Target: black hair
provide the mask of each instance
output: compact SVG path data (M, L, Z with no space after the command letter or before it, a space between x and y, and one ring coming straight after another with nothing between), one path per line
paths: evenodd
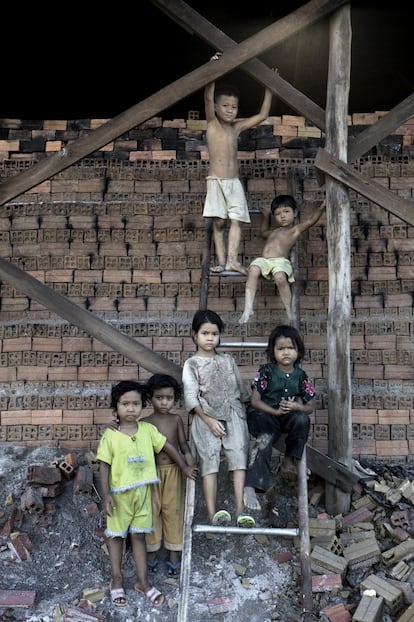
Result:
M145 385L136 381L129 380L125 380L120 382L112 388L111 393L111 406L116 412L117 405L123 395L128 392L133 391L138 392L141 396L142 406L145 407L147 399L147 390Z
M173 388L174 392L174 397L177 402L182 396L182 386L173 376L166 374L156 373L148 379L147 384L148 398L151 398L156 390L164 388Z
M221 334L224 330L224 323L220 317L216 312L206 309L208 310L199 310L194 314L192 322L192 329L193 333L197 333L203 323L210 323L217 326Z
M271 209L272 215L276 209L280 206L286 206L291 207L293 211L297 211L297 205L295 200L292 195L285 194L281 194L276 196L273 200L271 204Z
M268 358L271 362L275 362L274 348L276 340L282 337L286 338L290 338L295 345L298 351L298 357L296 363L297 365L304 358L305 352L304 342L298 332L293 326L287 325L279 325L274 328L269 337L268 343L266 351Z
M214 91L214 100L216 103L218 96L231 96L237 98L239 101L240 95L239 89L235 85L226 83L216 83Z

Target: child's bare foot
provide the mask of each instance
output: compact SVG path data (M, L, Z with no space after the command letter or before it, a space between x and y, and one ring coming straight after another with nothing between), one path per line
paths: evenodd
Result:
M210 268L210 272L215 273L220 273L224 271L226 269L224 265L219 264L215 266Z
M285 456L283 460L280 468L280 472L283 477L288 480L293 481L297 480L297 469L295 460L291 457Z
M244 495L243 497L245 506L250 509L256 510L260 510L261 506L258 499L257 498L256 493L254 488L246 486L245 488L244 486Z
M247 269L238 262L233 261L235 262L228 261L226 264L225 269L227 271L233 271L238 272L246 276L248 272Z
M240 323L238 324L243 324L248 323L249 319L253 316L253 312L244 311L238 322Z

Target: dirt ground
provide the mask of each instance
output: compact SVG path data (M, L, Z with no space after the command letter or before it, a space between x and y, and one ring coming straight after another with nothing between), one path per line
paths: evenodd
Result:
M98 472L94 471L94 486L90 493L74 494L74 479L62 477L62 491L56 497L44 497L44 511L33 513L21 509L21 499L27 488L29 466L57 467L69 452L54 448L32 448L1 446L0 451L0 590L19 590L36 592L33 608L0 606L0 622L92 622L96 620L119 622L269 622L301 622L303 618L301 580L300 538L277 534L209 534L198 531L196 526L205 524L205 511L200 480L196 481L191 554L191 563L185 566L190 585L185 589L181 578L169 577L163 556L156 573L149 580L165 594L165 603L159 608L154 607L141 595L134 591L135 574L130 547L126 547L123 570L128 602L125 608L113 607L109 598L110 565L103 538L104 516L100 502ZM275 467L274 486L261 498L262 510L253 513L259 527L298 528L297 489L277 475ZM312 616L315 620L330 621L323 612L326 607L341 603L358 601L360 577L342 589L313 595ZM5 532L12 513L19 509L13 528L14 533L27 534L32 545L28 559L18 560L9 544L13 536ZM219 479L218 506L227 509L234 515L230 479L223 464ZM325 509L321 506L309 503L309 518L315 517ZM309 494L322 486L312 475L308 483ZM90 465L87 455L75 451L79 465ZM392 618L385 614L381 622L392 622Z
M1 567L0 590L22 590L36 592L33 608L14 607L0 608L0 621L7 622L23 620L49 622L76 618L74 611L81 606L85 590L91 590L98 601L91 606L95 615L106 621L176 622L241 621L300 620L300 598L295 577L300 567L299 555L292 537L249 535L192 533L190 584L180 605L180 578L169 577L163 558L151 580L166 596L164 605L156 609L133 590L135 576L130 547L126 549L124 561L124 577L129 605L123 609L112 606L109 597L110 567L102 536L104 517L100 503L97 471L94 475L95 489L89 494L74 494L73 479L62 477L62 492L57 497L44 499L44 512L31 514L28 510L20 511L20 519L14 526L14 531L28 534L32 547L29 559L14 559L6 534L0 537L0 559ZM68 452L53 448L31 448L2 446L0 455L0 527L4 526L13 509L20 508L22 496L28 485L28 468L32 466L51 466L62 461ZM278 510L267 508L255 514L260 526L297 527L297 511L295 495L287 490L283 500L279 499ZM227 473L220 473L219 505L232 512L232 494ZM200 480L195 484L194 524L206 524ZM87 509L96 502L99 511L92 515ZM77 453L79 465L86 463L83 453ZM284 562L287 555L293 560Z

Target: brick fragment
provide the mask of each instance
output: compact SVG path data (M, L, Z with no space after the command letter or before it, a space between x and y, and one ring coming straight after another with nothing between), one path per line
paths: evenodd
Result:
M403 529L407 529L410 527L409 514L407 510L402 510L404 511L396 511L391 514L390 519L391 524L395 527L399 527Z
M14 590L0 590L0 607L16 607L29 608L33 607L35 600L36 592L32 591Z
M39 514L43 513L44 509L44 505L42 496L39 491L39 489L32 486L29 486L23 494L21 498L21 509L26 510L31 514Z
M235 609L234 597L230 596L224 596L220 597L214 598L208 600L207 603L211 614L226 613L230 611Z
M366 590L374 590L378 596L383 598L392 615L393 615L400 611L404 604L404 595L402 590L396 587L387 580L373 574L361 582L361 594Z
M338 604L327 608L322 612L326 615L330 622L351 622L351 614L343 604Z
M362 507L342 517L342 526L344 527L357 524L356 523L370 522L373 517L373 513L369 511L366 507Z
M67 479L71 479L75 474L75 470L73 466L65 461L61 461L58 466L59 466L59 468L63 474Z
M320 574L326 574L327 571L333 573L344 574L348 565L348 561L344 558L334 554L327 550L317 545L314 548L311 554L311 568L313 572Z
M39 493L40 493L42 497L53 497L51 498L58 496L62 493L62 487L60 483L57 483L52 485L39 487Z
M93 472L87 465L82 465L77 469L74 480L73 489L74 494L91 494L93 486Z
M342 589L343 585L342 583L342 579L340 574L334 573L335 574L316 575L312 576L312 592L320 592L331 591L337 589Z
M353 616L352 619L353 622L381 622L383 613L384 605L384 600L382 597L372 596L363 595Z
M32 465L28 467L27 481L32 484L49 485L57 483L61 481L61 473L57 468L53 467L44 467L36 465Z
M398 616L397 622L414 622L414 604L411 604L402 614L399 618Z
M26 547L24 543L24 539L20 538L18 534L14 534L14 538L13 536L8 543L9 548L12 552L15 557L20 561L22 561L30 559L30 551Z
M17 508L13 508L7 520L0 530L0 535L9 536L15 529L16 524L21 522L22 515L21 511Z
M95 613L89 613L85 611L80 607L68 606L63 613L62 622L105 622L105 619L99 615Z

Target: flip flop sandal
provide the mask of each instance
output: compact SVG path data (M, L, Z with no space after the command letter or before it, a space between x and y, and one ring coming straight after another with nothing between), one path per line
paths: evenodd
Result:
M152 574L154 574L158 572L158 568L159 560L157 559L153 560L147 560L148 572Z
M251 528L256 526L256 523L254 518L246 514L240 514L237 518L236 523L238 527L247 528Z
M134 587L135 591L139 593L144 595L150 602L153 606L160 607L164 603L165 597L155 586L152 586L146 593L135 585Z
M181 562L173 563L167 559L166 564L168 569L167 571L168 575L175 576L179 575L180 573L181 566Z
M109 587L110 591L111 601L114 606L121 607L126 607L127 603L126 594L124 588L118 588L112 589L112 585L111 583Z
M212 521L212 525L215 526L228 526L231 522L231 516L229 512L225 510L218 510L214 515Z

